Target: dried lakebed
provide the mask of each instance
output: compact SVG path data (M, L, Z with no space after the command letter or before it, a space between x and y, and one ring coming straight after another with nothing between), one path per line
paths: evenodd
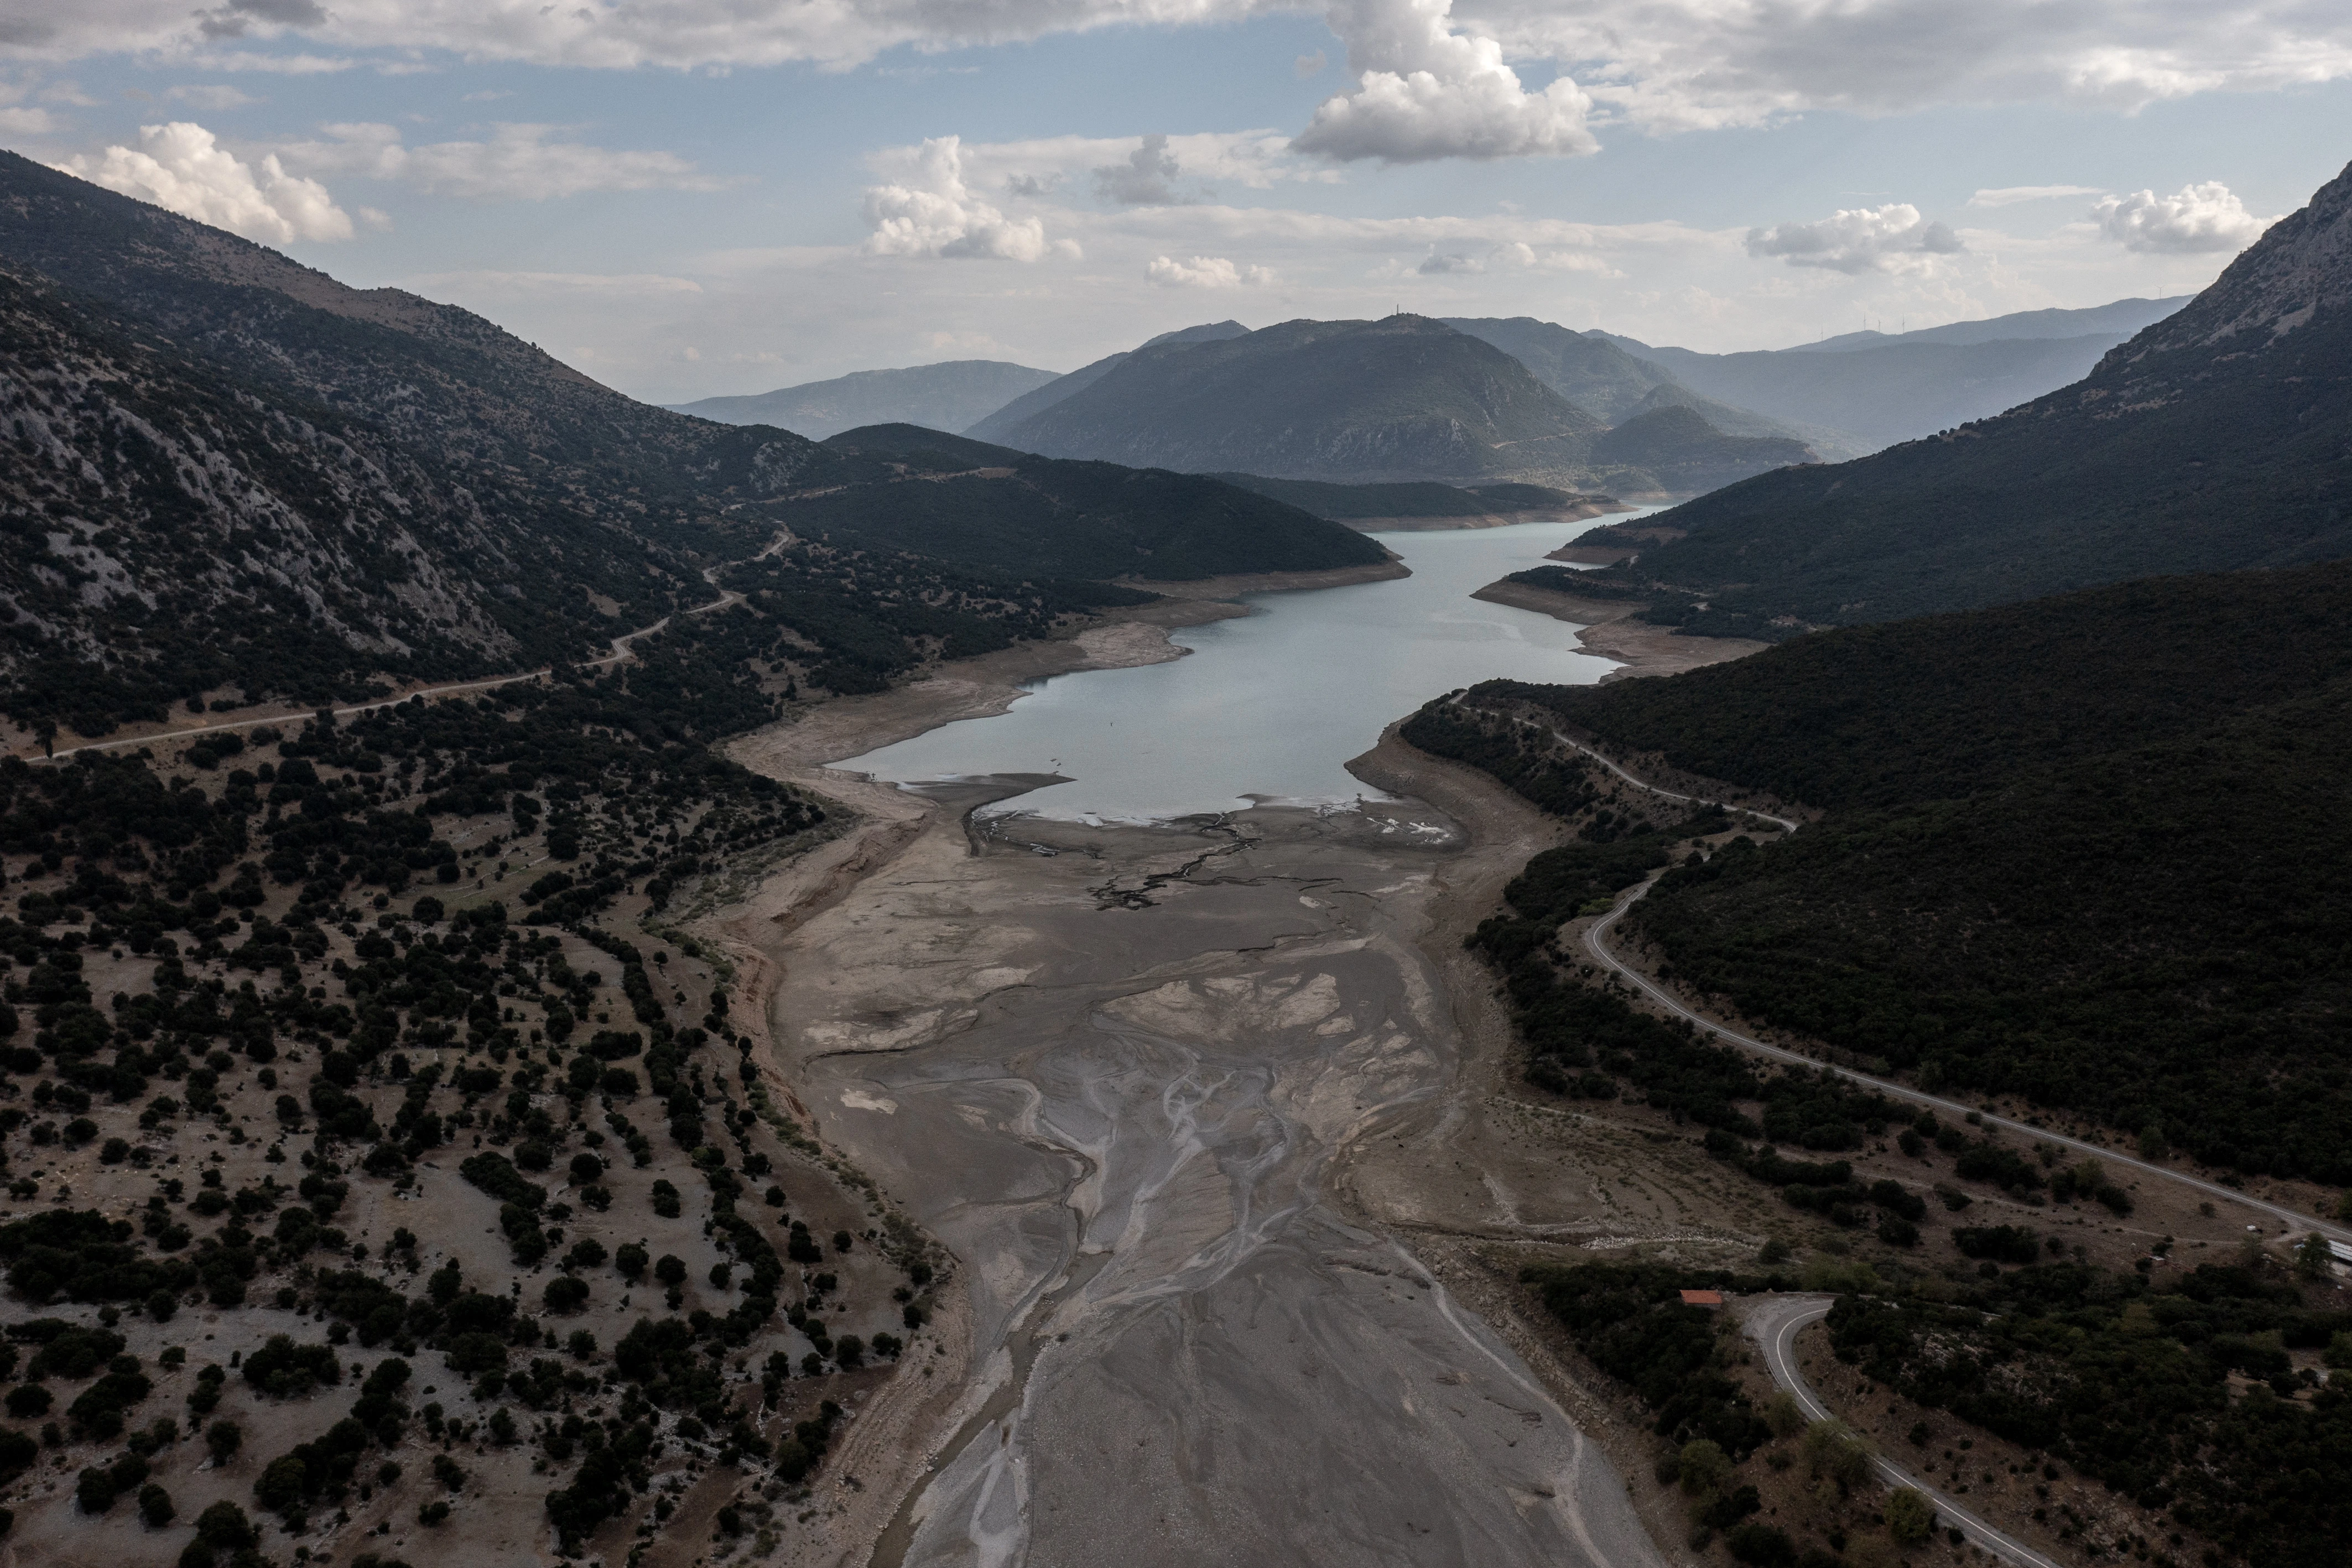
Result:
M895 824L896 853L762 948L776 966L772 1036L787 1073L823 1131L960 1257L970 1336L957 1398L909 1423L877 1548L844 1539L844 1560L886 1565L1168 1563L1605 1563L1633 1568L1659 1562L1612 1470L1504 1343L1388 1236L1349 1219L1324 1194L1333 1160L1370 1132L1443 1098L1461 1066L1448 1002L1416 943L1435 872L1464 842L1454 823L1413 800L1337 811L1276 808L1162 827L1092 827L1015 818L968 831L964 810L992 792L977 780Z

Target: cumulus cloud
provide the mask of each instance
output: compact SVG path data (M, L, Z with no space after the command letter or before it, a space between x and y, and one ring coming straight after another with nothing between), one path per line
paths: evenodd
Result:
M1480 256L1457 253L1433 253L1423 260L1414 270L1422 276L1432 276L1458 273L1477 274L1486 271L1486 260ZM1529 263L1534 256L1532 250L1521 245L1518 249L1527 251Z
M1266 128L1244 131L1118 138L1064 136L1011 142L959 142L961 179L973 190L1003 192L1014 197L1040 198L1076 187L1089 188L1120 205L1154 205L1198 199L1202 186L1234 185L1262 191L1285 183L1333 183L1344 177L1339 170L1291 153L1287 135ZM894 176L920 162L920 148L901 146L876 155L876 167ZM1174 183L1179 175L1195 183L1192 193L1179 192Z
M1276 277L1269 269L1255 266L1240 267L1226 257L1194 256L1181 262L1164 255L1153 258L1145 268L1148 280L1156 285L1168 287L1224 288L1271 284Z
M1093 172L1097 191L1105 200L1121 204L1164 204L1181 200L1172 184L1181 172L1178 160L1169 152L1169 136L1156 132L1146 137L1124 162L1096 167Z
M1827 219L1808 223L1790 223L1750 230L1744 243L1748 255L1757 257L1780 257L1792 267L1817 267L1854 275L1865 272L1907 270L1923 265L1928 257L1958 254L1965 248L1958 236L1943 223L1924 221L1917 208L1908 204L1892 204L1879 207L1838 211Z
M2077 196L2100 193L2101 187L2059 184L1978 189L1968 204L1978 207L1993 208L2047 199Z
M31 106L10 105L0 107L0 132L23 135L39 135L50 133L58 128L55 118L47 110Z
M2172 254L2233 253L2252 243L2275 219L2259 219L2247 212L2239 197L2219 181L2189 185L2170 195L2158 197L2149 189L2121 196L2109 195L2095 204L2091 214L2104 235L2137 253Z
M914 153L904 181L868 187L865 198L866 217L872 231L864 246L866 255L998 259L1034 262L1047 255L1049 247L1043 222L1035 217L1013 219L972 193L964 179L960 137L927 139ZM1076 248L1063 241L1066 254Z
M67 171L100 185L261 242L282 245L298 240L333 241L353 238L353 222L319 182L288 173L273 153L250 165L217 145L213 132L191 121L141 127L139 149L110 145L98 159L76 158L65 164Z
M2050 102L2126 110L2200 92L2263 90L2352 77L2352 8L2302 0L2204 0L2199 5L2150 5L2142 0L1980 0L1964 6L1921 0L1843 0L1836 5L1742 0L1464 0L1476 33L1512 60L1542 59L1569 69L1603 112L1656 131L1755 123L1816 109L1895 114L1938 104ZM0 26L18 58L203 54L246 69L344 68L349 58L287 54L291 37L402 64L413 50L478 60L605 68L755 67L805 60L843 68L896 48L939 51L1119 26L1181 26L1237 22L1268 8L1265 0L222 0L195 10L189 0L89 0L26 5ZM1457 85L1464 79L1427 63L1355 66ZM235 37L278 45L228 53L217 41Z
M488 141L458 141L407 146L398 128L382 123L349 123L322 126L328 139L288 145L279 149L288 164L315 173L360 176L399 183L425 193L478 200L546 200L593 192L658 189L716 190L728 183L698 172L693 163L667 152L614 150L551 139L555 128L532 124L496 125Z
M1783 115L1824 109L1898 114L1934 105L2042 102L2126 111L2200 92L2263 90L2352 76L2352 11L2294 0L2210 0L2198 5L2149 5L2131 0L2083 0L2057 8L2037 0L1985 0L1961 6L1916 0L1850 0L1835 5L1754 4L1751 0L1631 0L1623 5L1560 6L1545 0L1481 0L1481 17L1512 51L1580 63L1580 79L1604 109L1655 131L1768 122Z
M1599 145L1585 123L1591 101L1564 75L1539 92L1528 93L1503 58L1500 42L1486 35L1454 31L1451 19L1452 0L1340 0L1328 14L1328 24L1348 44L1350 68L1358 73L1356 90L1327 99L1292 144L1297 151L1342 162L1372 159L1397 164L1454 157L1486 159L1528 155L1591 153Z

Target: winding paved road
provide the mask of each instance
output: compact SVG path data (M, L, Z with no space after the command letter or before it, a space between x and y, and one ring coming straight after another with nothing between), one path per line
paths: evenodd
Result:
M2241 1205L2284 1222L2286 1233L2317 1231L2332 1240L2352 1242L2352 1228L2247 1195L2231 1187L2075 1138L1998 1115L1967 1104L1764 1042L1699 1016L1638 968L1622 960L1608 945L1608 934L1656 882L1654 874L1622 896L1609 913L1593 922L1583 936L1583 946L1601 966L1623 978L1661 1009L1731 1044L1775 1061L1824 1070L1893 1098L1961 1116L1977 1115L1985 1125L2000 1127L2031 1139L2042 1140L2148 1176L2186 1186L2211 1197ZM1665 799L1704 804L1715 804L1650 786L1590 748L1561 736L1561 741L1601 761L1626 781ZM1794 831L1797 824L1769 818Z
M1773 1295L1753 1299L1744 1306L1744 1329L1758 1343L1775 1384L1791 1394L1810 1420L1828 1419L1834 1415L1802 1378L1794 1344L1801 1329L1826 1317L1837 1298L1821 1295ZM1971 1544L2024 1568L2064 1568L2060 1563L1998 1531L1977 1515L1881 1454L1873 1453L1874 1469L1890 1488L1910 1488L1924 1493L1937 1507L1939 1527L1959 1528Z

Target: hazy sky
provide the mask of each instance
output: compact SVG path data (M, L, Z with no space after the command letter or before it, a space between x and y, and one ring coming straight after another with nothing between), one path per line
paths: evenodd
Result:
M0 0L0 143L242 233L361 286L393 284L477 309L622 390L659 402L761 390L865 368L982 356L1061 370L1190 322L1382 314L1527 315L1710 350L1781 346L1871 324L1918 327L2021 309L2189 292L2352 158L2352 6L2336 0L1342 0L1320 9L1219 0Z

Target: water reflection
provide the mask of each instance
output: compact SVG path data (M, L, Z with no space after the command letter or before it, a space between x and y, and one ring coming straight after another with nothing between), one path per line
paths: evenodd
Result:
M996 807L1066 820L1149 820L1246 807L1256 800L1343 801L1372 793L1342 766L1374 744L1382 727L1433 696L1482 679L1500 677L1572 684L1597 682L1616 665L1577 651L1573 626L1531 612L1475 601L1469 594L1511 571L1523 570L1593 525L1581 521L1529 523L1495 529L1379 535L1412 570L1410 578L1330 590L1250 596L1257 614L1174 632L1193 653L1166 664L1053 676L1000 716L960 721L835 766L900 783L985 773L1054 772L1071 779Z

